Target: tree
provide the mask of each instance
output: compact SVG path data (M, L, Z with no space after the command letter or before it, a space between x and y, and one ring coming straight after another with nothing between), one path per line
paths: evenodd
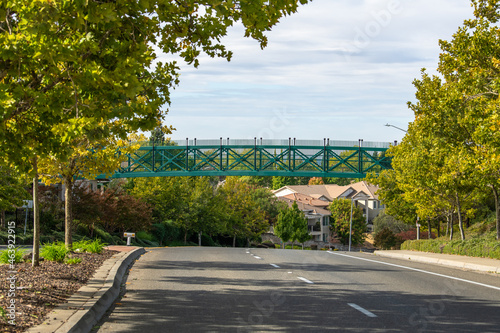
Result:
M385 214L386 214L404 222L410 224L414 224L417 216L415 205L405 199L404 192L401 188L401 182L398 182L396 172L393 168L389 170L384 170L377 175L372 173L368 174L366 179L369 183L378 186L377 194L380 200L385 206Z
M102 191L95 191L89 190L85 185L75 186L73 194L74 208L74 216L84 225L89 229L91 236L98 227L109 233L122 233L126 231L134 231L147 230L151 227L152 221L152 207L139 198L132 196L119 186L111 186Z
M25 188L26 180L13 169L6 166L0 164L0 228L4 228L6 226L5 221L5 211L13 208L17 206L21 206L23 204L23 200L28 199L28 194Z
M307 220L304 215L304 214L298 207L297 203L294 201L291 207L288 207L280 211L277 221L274 228L274 232L283 242L283 247L286 242L292 241L292 246L295 241L301 242L304 249L304 245L303 243L310 239Z
M233 247L236 247L236 237L247 238L248 243L252 239L256 239L264 232L269 229L269 225L265 218L265 214L259 205L252 199L252 189L249 185L234 177L228 177L224 185L218 189L224 199L226 212L225 215L225 233L233 238Z
M275 191L276 190L282 187L292 185L307 185L309 181L309 177L303 177L281 176L273 176L272 179L272 187Z
M351 200L347 199L336 199L329 205L329 209L332 213L331 218L331 229L343 245L347 245L349 242L350 220L351 214ZM353 207L352 214L352 228L351 241L353 245L363 244L364 239L364 234L366 231L366 225L362 210L357 207Z
M285 247L285 243L289 241L292 238L293 232L292 226L290 222L291 218L290 215L290 211L288 207L280 211L278 215L277 220L274 226L274 234L282 240L283 244L283 250Z
M96 127L89 123L90 128L83 128L85 133L66 144L72 153L66 160L62 160L53 154L39 160L39 170L42 180L46 184L52 184L62 182L65 189L65 244L68 249L72 250L73 208L72 209L74 183L77 178L94 179L100 175L112 175L120 166L120 164L124 159L126 153L131 153L137 150L138 146L129 146L127 142L110 136L104 137L98 140L95 137L107 127L117 126L114 124L100 124Z
M182 222L186 230L196 232L198 235L199 246L201 246L201 236L203 233L211 235L216 234L223 230L220 222L223 217L222 212L220 208L223 204L220 196L216 195L214 190L207 177L190 177L188 178L183 178L187 180L188 197L187 196L185 221Z
M308 185L324 185L324 182L322 178L320 177L313 177L309 179Z
M284 16L297 12L299 3L305 4L308 0L290 0L270 3L265 5L251 1L219 1L215 3L211 0L179 2L147 1L104 2L95 0L70 2L62 1L26 1L10 0L0 3L0 148L11 164L21 168L33 177L34 215L34 233L33 266L38 265L39 247L38 190L38 158L51 155L63 161L72 152L64 144L78 137L87 122L104 123L117 119L122 121L121 126L113 128L114 134L125 140L126 134L138 130L151 130L160 123L166 113L160 107L169 102L169 89L179 81L175 62L153 64L157 57L155 47L168 54L177 54L186 61L198 67L201 51L212 57L218 56L229 60L232 54L220 41L232 24L240 20L245 28L245 36L258 40L262 48L268 44L264 34Z
M291 223L293 232L291 238L293 244L295 240L302 244L302 249L304 249L304 243L310 239L311 237L309 233L308 221L305 217L303 212L299 210L297 203L294 201L291 208Z
M415 80L417 103L409 103L410 108L415 112L415 130L410 126L409 135L413 137L414 149L419 149L418 141L424 138L434 142L431 150L434 160L439 166L435 177L431 174L433 181L427 180L427 190L434 191L439 187L440 197L453 219L453 211L457 213L462 239L464 235L463 228L462 213L471 214L474 202L478 200L477 193L490 189L496 201L497 239L500 239L500 201L498 197L500 161L498 112L499 108L499 64L498 55L500 51L498 40L500 33L498 22L500 15L500 0L473 0L474 18L466 21L453 36L452 41L440 41L441 52L438 69L439 76L430 77L423 71L421 80Z
M413 228L412 226L402 221L397 220L393 216L389 215L384 211L383 211L374 219L373 224L374 228L373 229L373 233L376 234L383 230L387 228L395 234L407 231Z

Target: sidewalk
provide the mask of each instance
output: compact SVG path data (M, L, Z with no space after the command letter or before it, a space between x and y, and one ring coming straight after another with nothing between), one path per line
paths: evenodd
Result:
M378 250L374 252L374 254L381 257L385 257L408 260L425 263L434 264L468 270L500 274L500 260L495 259L472 257L456 255L442 254L415 251L401 250Z
M145 253L145 249L131 246L108 246L107 249L118 251L120 252L107 259L95 273L93 277L64 303L59 305L55 308L47 315L47 319L41 324L30 328L25 332L32 333L50 333L89 332L92 328L102 317L118 296L123 279L129 265L140 256Z

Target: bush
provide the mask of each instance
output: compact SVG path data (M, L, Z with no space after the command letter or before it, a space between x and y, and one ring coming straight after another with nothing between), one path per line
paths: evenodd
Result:
M26 251L26 250L19 248L21 247L17 247L12 250L7 249L7 250L0 252L0 264L14 264L19 263L23 261L23 257Z
M81 258L69 258L65 260L65 263L71 265L81 263Z
M393 232L394 234L398 234L406 231L412 228L412 226L404 222L398 220L382 211L373 221L373 230L374 234L380 233L383 229L387 228Z
M68 250L63 242L55 242L55 243L48 244L50 243L45 244L40 252L40 256L49 261L63 262L66 256L70 251Z
M379 248L386 250L398 247L402 243L401 239L396 236L393 231L386 227L377 233L374 238L374 245Z
M410 240L416 240L417 238L417 229L413 228L403 232L397 233L397 236L401 238L403 241ZM422 232L421 230L420 235L420 239L428 239L428 232ZM436 235L433 233L431 233L431 238L436 238Z
M202 234L201 238L201 242L202 246L213 246L211 247L221 246L213 240L211 236L203 234Z
M401 249L408 250L414 250L426 252L440 253L478 257L484 257L496 259L500 259L500 242L496 241L494 237L490 235L486 236L477 236L463 241L461 240L438 240L434 239L428 240L412 240L406 241L401 245Z
M145 231L140 231L136 233L136 239L145 240L150 241L151 242L155 240L155 237L151 234Z
M104 242L109 244L113 244L113 236L107 232L102 229L98 227L97 226L94 230L97 237L101 239Z
M76 250L80 250L79 252L100 253L101 253L103 249L107 244L102 242L100 239L96 239L93 241L87 240L83 240L73 243L73 249Z
M266 246L268 248L275 248L275 246L273 242L271 241L265 241L261 243Z
M152 234L158 242L162 245L175 240L181 240L181 235L182 235L181 231L171 220L167 220L160 223L153 224Z

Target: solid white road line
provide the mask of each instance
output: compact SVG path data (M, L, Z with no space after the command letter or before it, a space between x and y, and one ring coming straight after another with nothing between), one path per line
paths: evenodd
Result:
M356 257L354 256L327 251L329 253L335 255L347 257L356 259L361 260L377 263L386 265L415 271L428 274L446 278L463 282L481 286L492 289L499 290L500 292L500 287L498 287L477 282L446 275L441 274L423 270L405 266L374 260L363 258Z
M272 266L276 268L280 268L281 267L275 264L269 264Z
M302 277L299 277L297 278L305 282L310 284L314 284L315 283L307 279Z
M377 317L376 315L369 311L363 308L356 304L352 303L348 303L348 305L361 312L367 316L373 318Z

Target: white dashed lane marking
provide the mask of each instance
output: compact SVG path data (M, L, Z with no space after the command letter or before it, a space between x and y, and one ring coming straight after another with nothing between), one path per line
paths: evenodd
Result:
M299 277L297 278L305 282L310 284L314 284L315 283L307 279L302 277Z
M367 316L373 318L377 317L376 315L369 311L356 304L352 303L348 303L348 305L361 312Z

